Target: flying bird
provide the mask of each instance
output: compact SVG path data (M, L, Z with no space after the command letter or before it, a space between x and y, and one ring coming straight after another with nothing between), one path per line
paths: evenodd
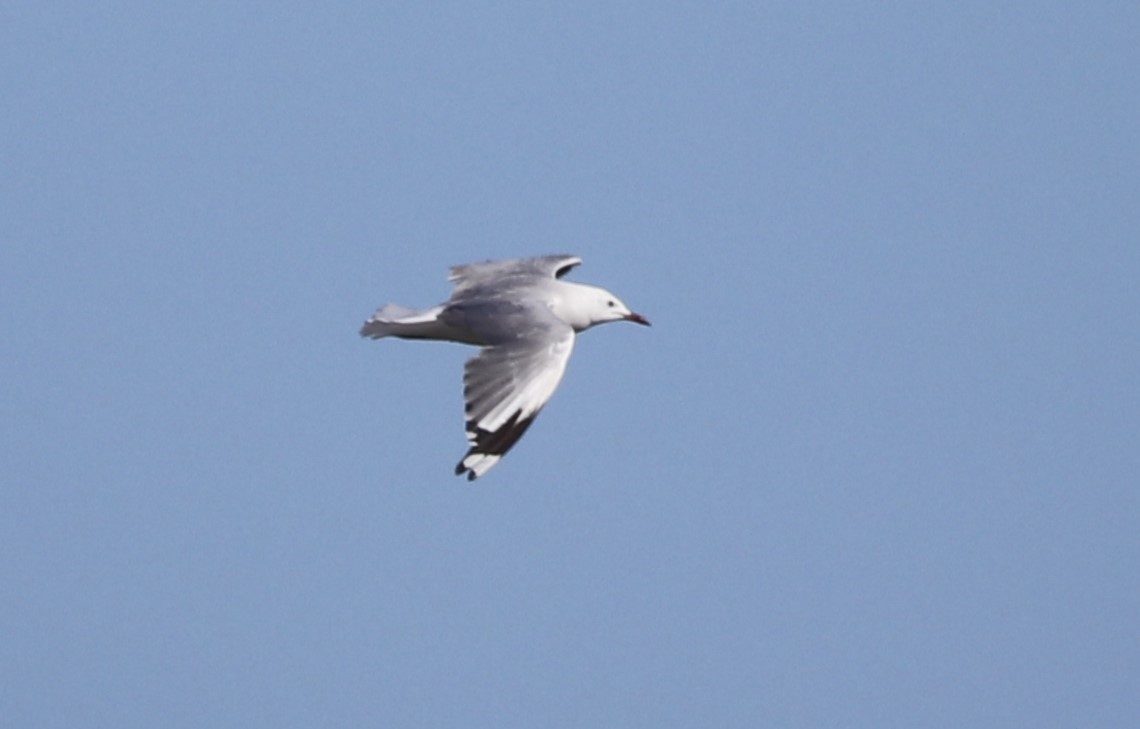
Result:
M390 303L377 310L364 324L359 334L374 339L394 336L399 338L449 341L480 346L481 350L464 364L464 394L468 450L454 470L473 481L495 466L523 435L556 390L562 378L575 341L575 334L601 323L623 320L649 326L649 322L603 288L560 280L582 260L573 255L550 255L532 258L492 261L456 266L449 270L454 289L448 302L426 309L413 309Z

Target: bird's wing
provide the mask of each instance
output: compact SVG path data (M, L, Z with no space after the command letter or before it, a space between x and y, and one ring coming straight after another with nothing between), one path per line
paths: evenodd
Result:
M498 286L505 287L510 285L511 280L523 278L560 278L583 261L577 256L563 254L521 259L512 259L468 264L451 267L449 279L454 283L456 296L466 290L480 287L493 282Z
M574 331L554 315L544 304L502 304L516 308L511 336L488 335L487 339L493 342L465 363L464 390L466 418L466 434L470 448L456 468L456 475L466 474L471 481L491 469L522 436L554 393L562 378L574 344ZM498 311L495 327L509 317Z

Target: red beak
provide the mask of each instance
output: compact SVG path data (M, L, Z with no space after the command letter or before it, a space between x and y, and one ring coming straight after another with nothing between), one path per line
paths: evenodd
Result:
M631 313L625 317L626 320L634 322L642 325L649 326L651 325L647 319L641 315L636 313Z

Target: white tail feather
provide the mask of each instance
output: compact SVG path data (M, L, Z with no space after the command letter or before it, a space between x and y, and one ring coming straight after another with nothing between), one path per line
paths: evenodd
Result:
M456 329L440 320L439 315L446 309L443 304L428 309L416 310L396 304L387 304L366 321L360 332L361 336L377 339L390 336L407 339L421 339L450 341L468 343L480 343L473 340L470 334Z

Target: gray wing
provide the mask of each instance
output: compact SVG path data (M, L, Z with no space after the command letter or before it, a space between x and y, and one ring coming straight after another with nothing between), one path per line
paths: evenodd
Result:
M465 364L464 383L466 434L470 448L456 468L456 475L467 474L469 481L479 477L496 464L522 436L554 393L562 378L574 344L574 331L542 304L498 304L492 332L483 332L486 339L493 342Z
M449 279L454 283L455 289L453 296L457 297L467 290L481 287L493 281L497 287L508 288L512 280L540 278L560 278L583 261L577 256L562 254L520 259L481 262L451 267Z

